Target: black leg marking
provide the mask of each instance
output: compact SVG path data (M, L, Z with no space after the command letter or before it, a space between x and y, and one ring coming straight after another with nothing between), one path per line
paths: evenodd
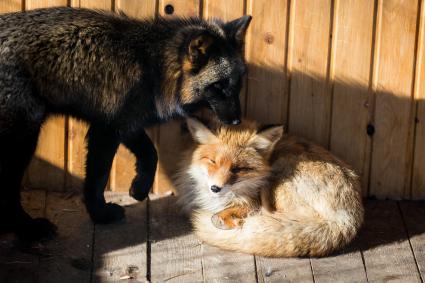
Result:
M105 202L104 194L104 190L107 183L113 159L119 144L118 138L114 132L114 131L95 125L91 125L87 134L88 142L87 146L88 150L86 164L86 176L84 189L86 206L89 213L93 221L100 224L105 224L121 220L124 216L124 209L119 205Z
M140 201L144 200L148 196L149 192L152 187L154 180L158 159L156 150L152 142L149 137L144 131L140 131L137 135L131 137L127 137L123 139L124 145L135 155L137 159L136 164L136 170L137 174L132 183L130 190L130 195L134 198Z
M39 126L28 127L27 125L20 124L19 131L11 130L6 134L0 135L0 180L2 188L1 192L2 196L0 202L0 217L3 228L6 230L14 231L20 239L25 241L30 242L53 237L56 235L56 226L48 220L44 218L38 218L34 219L23 210L20 201L20 190L22 178L34 152L36 147L39 131Z

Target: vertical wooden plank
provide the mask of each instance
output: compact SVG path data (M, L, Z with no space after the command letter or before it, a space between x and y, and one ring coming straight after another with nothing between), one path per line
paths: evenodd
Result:
M181 137L181 120L174 121L171 121L164 125L160 126L157 133L158 133L156 142L158 146L158 156L159 158L157 174L157 181L153 190L155 194L163 194L174 190L173 183L172 185L171 176L175 173L179 155L177 153L182 151L185 147L183 143L177 137ZM181 16L200 16L200 0L194 0L186 1L184 0L159 0L159 14L164 17ZM172 5L174 9L174 13L168 16L165 12L165 7L168 5Z
M416 119L416 132L414 154L412 185L411 191L413 199L425 199L425 145L425 71L425 2L422 0L421 5L420 29L418 39L418 48L416 62L415 87L414 90L417 110Z
M41 130L35 155L29 165L27 177L28 186L32 188L39 188L57 191L64 190L65 176L65 117L61 116L52 116L44 124Z
M133 154L125 147L121 145L118 150L117 154L114 161L114 165L111 173L110 188L113 191L128 191L131 185L131 183L135 175L135 164L136 160ZM155 17L157 1L155 0L141 1L129 0L120 0L116 2L115 11L120 10L130 16L138 18ZM155 141L154 131L147 131L152 140Z
M27 177L28 186L35 188L40 188L59 191L65 189L65 167L66 163L65 144L65 116L53 116L46 121L43 126L38 140L38 144L35 156L29 166ZM44 0L27 0L25 3L25 9L27 10L45 7L66 6L67 4L67 0L52 0L48 1Z
M89 126L85 123L76 119L69 117L68 120L68 133L67 140L68 149L67 147L68 155L67 169L66 182L66 186L67 190L79 190L83 188L84 181L85 175L85 161L87 150L85 141L85 137Z
M234 19L238 18L244 15L244 0L227 1L225 0L204 0L204 8L203 15L205 19L216 18L222 19L224 21L230 21Z
M199 16L200 14L200 0L159 0L159 13L160 15L165 17L176 16L183 16L187 17L194 16ZM167 5L171 5L175 8L173 14L169 15L165 13L165 8Z
M331 21L331 0L320 1L310 0L295 0L291 2L291 11L289 43L288 50L288 68L291 75L289 117L289 132L303 136L326 147L328 146L331 105L331 94L328 82L329 68L329 37Z
M379 1L378 8L377 43L379 47L375 56L375 64L376 76L374 82L374 88L376 92L375 123L375 133L373 142L370 187L370 194L380 197L402 198L407 188L406 181L409 177L410 162L411 162L409 153L413 143L412 134L413 130L412 99L413 82L418 1L388 0L390 1Z
M202 264L201 243L191 231L191 226L189 220L185 217L179 214L175 197L167 197L150 200L149 205L149 214L150 218L149 231L150 231L149 240L151 247L151 282L203 282L202 271Z
M146 247L147 233L147 216L146 201L142 202L138 202L130 197L126 194L113 192L107 192L106 197L107 201L119 204L125 206L126 212L126 217L125 222L117 223L106 225L96 225L95 230L93 265L93 273L92 282L134 282L145 282L147 273L147 251Z
M22 0L0 0L0 13L6 13L20 11L23 9L22 4L23 3Z
M26 0L25 3L25 9L28 10L40 8L52 7L63 6L67 6L68 2L67 0Z
M115 0L71 0L71 6L76 7L82 8L95 9L112 10L113 8L113 1Z
M246 53L246 58L249 65L247 84L247 116L265 123L282 123L286 125L286 120L288 108L287 78L286 69L287 28L288 16L288 1L282 1L278 0L268 1L251 0L247 2L247 14L253 15L253 20L247 34Z
M39 282L39 272L38 268L39 264L39 254L29 251L23 250L17 242L13 234L0 234L0 282L6 282L10 283L14 282L18 283L25 282ZM21 194L21 202L25 210L33 217L44 217L45 203L45 199L46 195L45 191L37 190L32 191L23 191ZM39 253L44 251L41 248Z
M256 257L256 264L257 270L258 282L263 283L274 283L287 282L297 282L310 283L314 282L310 264L310 260L307 258L272 258Z
M364 192L367 193L369 154L371 141L366 132L371 106L371 94L369 83L371 72L372 48L374 17L374 0L336 0L334 9L335 13L334 18L333 46L332 48L334 61L333 74L333 98L330 146L331 151L353 167L362 178Z
M114 0L72 0L76 3L73 4L79 4L79 7L83 8L94 9L109 10L113 9L112 2Z
M66 278L65 282L90 282L92 262L92 246L94 227L86 211L81 195L66 195L62 193L56 193L48 192L46 202L46 217L58 227L58 234L56 238L45 243L45 247L49 252L49 257L40 259L39 272L39 282L63 282Z
M410 242L415 258L416 263L421 276L422 282L425 278L425 218L423 217L425 214L425 201L419 202L403 202L399 203L401 209L404 222L405 223Z
M365 224L359 235L359 240L363 253L365 265L369 282L386 282L390 281L399 282L421 282L419 274L416 267L415 260L408 242L408 237L404 228L402 219L396 202L392 201L369 201L365 203Z
M122 11L129 16L137 18L151 18L155 16L157 1L155 0L147 0L143 1L135 0L116 0L115 5L115 11Z

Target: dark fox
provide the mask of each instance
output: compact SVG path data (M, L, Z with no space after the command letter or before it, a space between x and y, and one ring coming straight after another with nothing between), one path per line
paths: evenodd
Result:
M0 15L0 209L1 225L15 231L22 239L33 240L54 235L56 227L44 218L32 219L23 209L20 203L20 185L25 170L35 150L40 128L50 114L67 114L90 123L87 138L86 176L84 192L87 209L94 223L109 223L124 218L124 209L116 204L106 202L103 194L113 158L121 142L137 156L136 168L137 174L130 189L130 194L137 200L145 199L153 183L157 161L157 153L144 128L188 114L205 106L210 107L222 122L228 124L239 124L241 116L239 94L243 75L246 69L243 57L243 41L251 16L246 16L224 24L219 20L206 21L196 18L190 18L135 20L124 15L83 9L55 8Z

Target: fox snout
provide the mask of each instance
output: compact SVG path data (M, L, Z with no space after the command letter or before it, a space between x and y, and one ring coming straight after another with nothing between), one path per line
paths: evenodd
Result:
M221 191L222 189L222 188L215 185L212 185L210 189L211 189L212 192L217 193Z

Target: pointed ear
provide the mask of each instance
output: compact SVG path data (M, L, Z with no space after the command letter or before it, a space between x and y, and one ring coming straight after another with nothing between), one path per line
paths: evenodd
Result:
M252 16L248 15L245 15L245 16L229 22L225 24L225 29L230 37L234 39L238 46L241 47L243 46L245 37L246 31L251 21L252 17Z
M206 63L208 57L208 53L211 46L214 40L212 36L206 33L195 36L195 37L191 39L191 40L188 47L188 58L190 66L191 69L199 67Z
M209 128L207 128L204 124L197 120L192 118L187 118L186 121L189 131L191 134L194 140L201 144L210 144L218 142L218 139Z
M256 149L262 152L268 153L272 151L274 147L275 144L282 138L283 134L283 126L281 125L275 126L277 125L271 125L269 126L263 127L258 130L256 135L251 139L250 144L252 146Z

